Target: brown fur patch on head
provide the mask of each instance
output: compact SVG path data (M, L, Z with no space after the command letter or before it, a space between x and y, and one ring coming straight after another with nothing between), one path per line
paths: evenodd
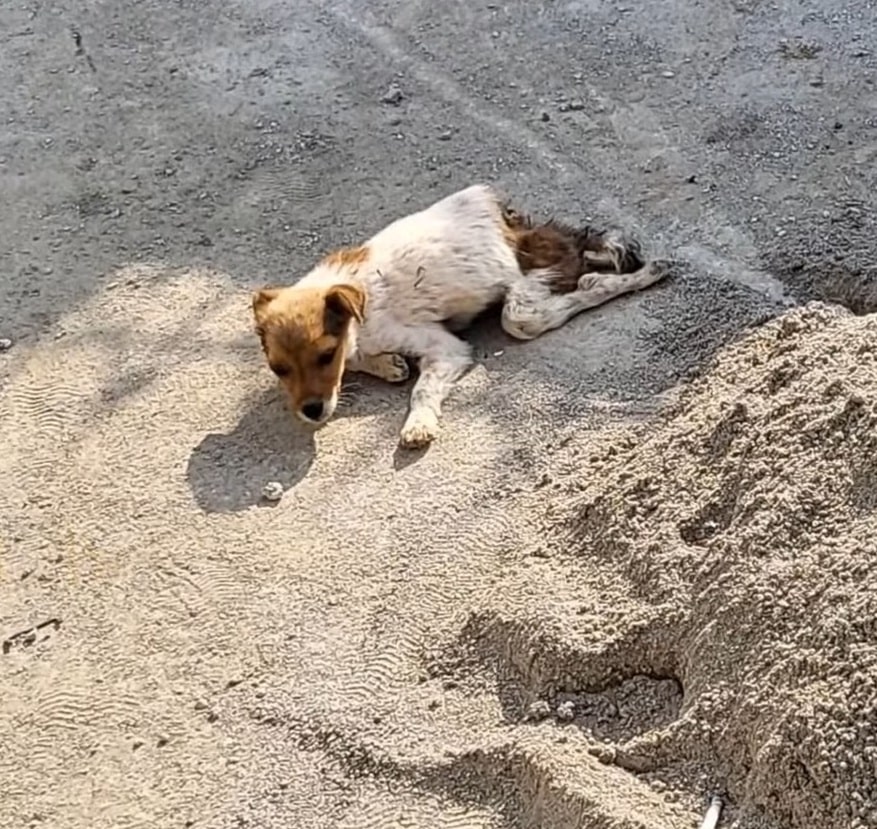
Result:
M349 269L351 273L356 273L360 266L368 259L370 252L368 246L362 246L343 248L335 251L329 254L321 261L326 266L340 270L345 269Z
M300 413L302 406L311 401L322 401L327 407L340 388L346 354L348 328L351 320L362 320L365 304L365 294L357 285L341 284L329 288L312 286L296 286L280 289L265 288L253 295L253 310L257 329L268 364L286 390L295 413Z

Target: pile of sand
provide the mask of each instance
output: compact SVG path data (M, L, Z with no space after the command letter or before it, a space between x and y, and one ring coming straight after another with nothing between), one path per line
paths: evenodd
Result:
M604 439L580 474L589 482L571 509L555 504L554 515L567 510L565 555L582 559L588 567L625 580L638 600L654 609L627 623L623 646L613 655L608 671L678 678L683 698L674 723L596 752L604 759L652 779L681 777L725 783L745 826L759 813L789 828L877 826L877 371L877 320L816 305L786 314L729 349L681 396L663 425Z

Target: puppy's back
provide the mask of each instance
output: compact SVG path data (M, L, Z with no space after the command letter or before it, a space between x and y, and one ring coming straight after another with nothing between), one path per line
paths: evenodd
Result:
M412 321L441 320L478 313L501 299L511 282L520 276L516 258L503 231L506 227L497 195L488 185L474 185L451 194L420 211L396 220L367 242L375 267L381 271L387 302L395 305L398 314L413 316Z

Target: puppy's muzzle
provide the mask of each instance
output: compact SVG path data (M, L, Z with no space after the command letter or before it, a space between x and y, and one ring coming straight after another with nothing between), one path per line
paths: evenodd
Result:
M322 425L328 421L334 412L336 407L336 400L333 395L333 399L325 400L318 398L312 398L305 401L300 407L297 413L301 420L311 425Z

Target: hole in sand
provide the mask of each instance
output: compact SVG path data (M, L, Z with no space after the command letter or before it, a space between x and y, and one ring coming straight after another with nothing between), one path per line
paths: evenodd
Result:
M680 523L678 528L680 537L687 544L695 546L703 546L716 535L727 529L731 522L736 500L732 492L719 500L713 500L707 503L690 518Z
M571 723L580 728L593 738L607 742L623 742L651 731L666 727L679 718L684 696L682 686L676 678L635 675L598 692L586 693L556 693L554 710L573 713Z

